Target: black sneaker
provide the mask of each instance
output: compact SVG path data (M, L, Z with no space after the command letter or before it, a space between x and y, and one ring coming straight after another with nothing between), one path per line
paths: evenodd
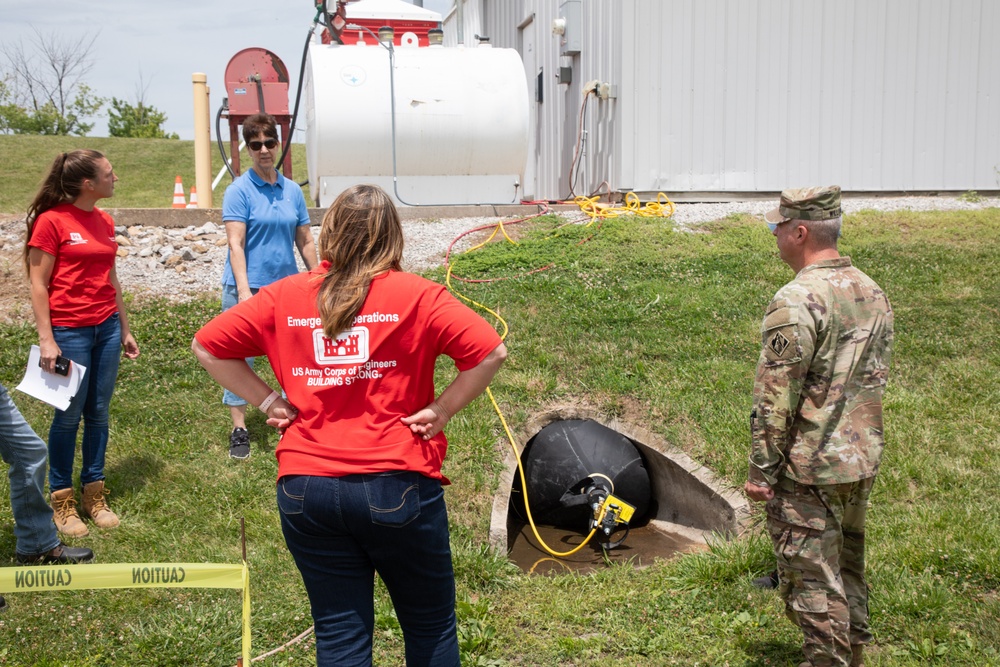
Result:
M56 548L44 553L31 555L17 554L16 559L19 564L26 565L71 564L91 563L94 559L94 554L91 549L83 547L71 547L61 543Z
M779 577L777 569L766 575L755 579L751 583L755 588L768 590L777 588L779 584Z
M0 612L4 611L6 609L7 605L7 604L3 596L0 596Z
M250 454L250 444L248 432L245 428L238 427L233 429L230 438L229 455L231 458L243 460L249 458Z

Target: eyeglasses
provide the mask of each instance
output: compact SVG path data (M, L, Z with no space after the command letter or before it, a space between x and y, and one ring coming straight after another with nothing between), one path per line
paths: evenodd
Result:
M270 150L274 149L278 144L277 139L269 138L262 142L260 141L249 141L247 145L251 151L259 151L263 146Z
M772 233L777 229L777 227L787 222L791 219L786 219L778 223L774 223L768 222L766 223Z

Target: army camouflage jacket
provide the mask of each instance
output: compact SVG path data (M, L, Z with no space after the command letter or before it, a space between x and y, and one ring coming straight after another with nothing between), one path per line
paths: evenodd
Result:
M781 288L768 306L761 329L762 349L756 372L751 419L752 446L748 481L761 486L773 486L782 475L808 485L840 484L876 475L883 450L882 398L887 380L893 336L893 313L886 295L868 275L852 266L849 256L821 261L803 268L793 281Z

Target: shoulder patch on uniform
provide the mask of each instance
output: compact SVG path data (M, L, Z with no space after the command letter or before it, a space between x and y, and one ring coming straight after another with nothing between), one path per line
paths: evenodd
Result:
M783 365L796 363L801 360L801 350L799 345L797 328L795 324L785 324L764 330L762 338L763 348L763 358L771 365Z
M767 346L776 357L780 358L791 343L791 342L780 330L769 334Z

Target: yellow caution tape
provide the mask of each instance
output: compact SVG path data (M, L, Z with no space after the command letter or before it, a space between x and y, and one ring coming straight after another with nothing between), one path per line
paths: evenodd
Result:
M246 564L237 565L204 563L132 563L128 564L96 564L4 567L0 569L0 593L123 588L225 588L242 589L243 614L242 649L244 664L249 665L251 648L250 618L249 576Z
M56 565L28 567L0 568L0 592L18 592L56 590L84 590L88 589L172 587L181 588L244 588L243 565L192 563L135 563L125 564Z

